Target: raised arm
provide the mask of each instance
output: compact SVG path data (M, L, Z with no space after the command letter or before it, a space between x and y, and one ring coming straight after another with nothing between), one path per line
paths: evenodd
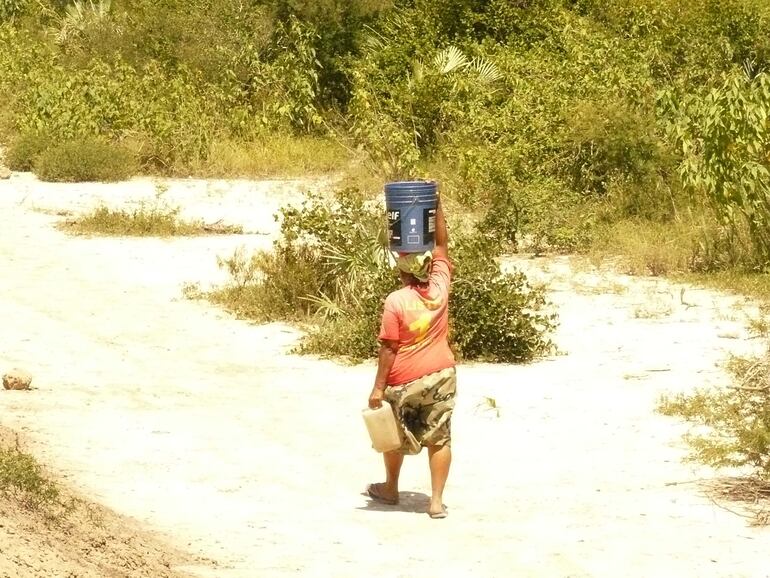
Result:
M448 258L448 234L440 195L437 202L436 220L435 243L434 255L441 256Z

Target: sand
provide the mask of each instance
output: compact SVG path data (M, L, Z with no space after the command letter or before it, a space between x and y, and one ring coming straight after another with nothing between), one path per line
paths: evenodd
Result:
M654 411L660 394L728 383L723 363L731 354L761 353L765 344L746 329L755 307L742 299L651 278L634 278L594 268L573 258L511 258L505 265L524 269L535 282L546 282L561 323L555 337L560 354L523 366L464 364L458 368L459 399L453 426L454 461L445 497L450 517L432 521L425 513L430 488L425 454L405 460L399 506L380 506L360 494L367 482L382 480L380 457L370 449L361 417L374 375L373 363L351 366L290 353L299 331L282 323L259 326L235 319L208 303L184 299L181 287L192 282L206 287L226 279L215 260L239 248L267 248L277 232L274 210L307 190L328 188L328 181L167 181L159 202L180 208L181 216L242 225L246 234L173 239L73 237L55 228L62 214L87 211L100 204L128 208L158 202L155 182L143 178L115 185L45 184L24 173L0 182L0 320L0 370L18 366L34 374L32 392L0 392L0 423L22 433L31 451L71 487L202 561L176 566L178 572L227 578L299 576L340 578L440 576L519 577L770 577L770 530L754 527L708 498L699 480L715 477L712 471L682 463L687 451L680 437L687 427ZM60 576L55 566L23 575Z

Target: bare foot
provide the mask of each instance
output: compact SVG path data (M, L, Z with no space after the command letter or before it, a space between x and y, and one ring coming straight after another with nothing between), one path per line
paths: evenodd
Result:
M374 500L378 502L390 505L394 505L398 504L399 498L397 488L390 488L384 483L372 483L367 486L366 494Z
M434 519L442 519L447 517L448 513L444 505L440 503L437 505L431 504L428 510L429 516Z

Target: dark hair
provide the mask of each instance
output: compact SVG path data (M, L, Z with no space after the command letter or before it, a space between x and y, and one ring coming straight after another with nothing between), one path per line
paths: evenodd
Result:
M418 279L411 273L406 272L399 269L399 272L402 283L406 285L412 286L416 286L427 285L429 281L421 281Z

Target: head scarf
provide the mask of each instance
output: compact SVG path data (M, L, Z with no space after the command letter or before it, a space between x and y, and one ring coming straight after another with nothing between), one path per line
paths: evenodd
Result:
M432 254L429 250L423 253L406 253L398 255L397 266L400 271L411 274L420 282L427 282L430 274L432 258Z

